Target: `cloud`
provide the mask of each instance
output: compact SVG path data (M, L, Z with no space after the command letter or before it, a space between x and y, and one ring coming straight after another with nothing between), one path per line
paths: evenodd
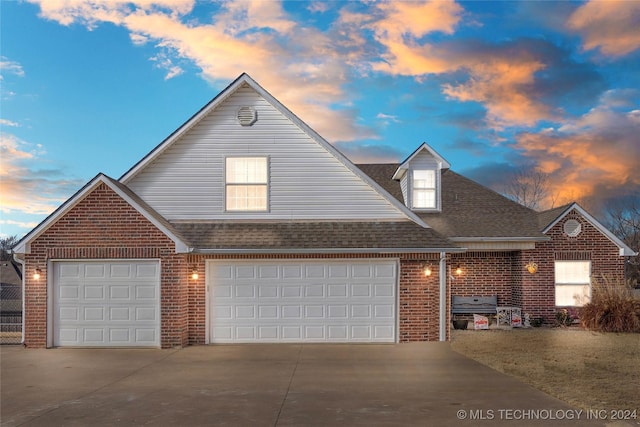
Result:
M38 222L32 221L26 222L28 221L3 220L0 220L0 225L4 224L5 225L11 225L16 226L20 228L31 229L37 226Z
M317 131L333 142L377 137L375 131L356 123L357 112L350 105L350 97L342 88L350 73L349 67L357 60L357 51L362 46L348 42L349 35L343 34L340 40L332 39L315 28L296 22L288 16L279 2L263 1L227 1L220 4L220 8L208 24L183 19L192 9L194 2L172 1L79 1L61 2L53 0L32 0L40 4L42 16L65 25L80 23L91 29L103 21L124 27L130 31L132 42L136 44L153 42L164 51L152 58L157 66L167 71L166 80L183 72L174 59L179 58L191 61L202 70L203 77L214 84L231 81L242 72L247 72Z
M583 49L588 50L598 49L605 55L615 57L623 56L640 48L640 33L638 29L640 25L640 1L599 1L591 0L577 9L569 18L566 24L568 28L579 33L584 40Z
M401 123L401 119L400 121L397 116L393 115L390 115L382 113L377 113L376 118L381 120L381 121L384 126L388 126L391 123Z
M45 152L42 147L30 144L9 133L3 132L0 136L0 210L6 218L6 214L27 214L46 215L50 213L79 188L81 184L80 180L67 178L63 171L42 169L34 167L39 162L43 162L43 156Z
M517 135L516 144L523 157L536 163L538 170L549 174L554 195L558 197L558 204L574 200L586 201L594 211L598 211L610 197L637 194L640 190L640 177L637 172L640 168L640 145L637 140L640 133L640 115L635 107L640 100L640 90L610 90L602 96L599 104L583 115L567 122L556 130L548 130L538 133L523 132Z
M0 126L17 127L21 126L18 123L5 119L0 118Z
M458 4L451 2L412 3L408 2L391 2L380 5L381 14L366 24L373 29L375 40L386 50L381 56L383 61L374 58L371 64L372 70L392 75L412 76L420 80L430 75L446 75L449 81L444 82L441 87L443 94L450 100L481 103L485 110L485 124L491 128L500 131L506 127L521 126L535 126L539 121L551 119L557 113L542 100L536 86L539 74L549 66L545 43L528 40L510 40L497 45L467 40L456 40L444 38L436 43L428 39L434 32L452 36L457 26L461 24L464 13Z
M0 56L0 80L2 80L5 73L13 74L19 77L24 77L25 73L22 66L17 62L10 60L4 56Z

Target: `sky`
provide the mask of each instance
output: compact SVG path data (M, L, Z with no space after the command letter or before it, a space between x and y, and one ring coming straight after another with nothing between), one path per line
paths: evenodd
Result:
M547 175L550 186L543 208L577 201L597 216L618 202L640 197L640 1L405 2L341 1L334 2L294 1L90 0L0 1L0 237L24 235L100 172L117 179L242 73L246 73L355 163L400 162L425 141L450 163L453 170L499 191L520 171L534 171Z

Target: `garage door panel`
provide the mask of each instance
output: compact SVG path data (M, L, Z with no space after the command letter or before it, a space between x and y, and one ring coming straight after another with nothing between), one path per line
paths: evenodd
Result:
M53 340L53 346L160 346L159 294L159 261L83 261L81 262L54 262Z
M209 263L207 275L210 287L209 342L349 342L394 342L396 326L396 292L397 282L395 261L366 261L360 262L338 261L217 261Z

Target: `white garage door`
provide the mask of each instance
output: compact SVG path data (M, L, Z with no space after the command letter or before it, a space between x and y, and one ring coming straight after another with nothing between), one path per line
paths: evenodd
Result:
M397 261L255 261L208 262L207 278L210 291L209 338L210 343L291 342L396 342L396 311Z
M156 347L160 346L160 312L159 307L160 295L160 265L158 261L126 261L54 262L53 303L53 346L96 346L100 347L113 346L149 346Z

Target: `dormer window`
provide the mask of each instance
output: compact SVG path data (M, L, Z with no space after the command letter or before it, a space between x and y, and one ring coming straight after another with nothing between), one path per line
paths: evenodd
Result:
M412 207L415 209L436 209L436 177L435 170L414 170L412 184L413 184L412 193Z
M424 142L420 147L401 163L392 178L400 182L402 193L406 206L413 210L420 211L441 211L441 177L442 171L450 168L450 164L429 146Z

